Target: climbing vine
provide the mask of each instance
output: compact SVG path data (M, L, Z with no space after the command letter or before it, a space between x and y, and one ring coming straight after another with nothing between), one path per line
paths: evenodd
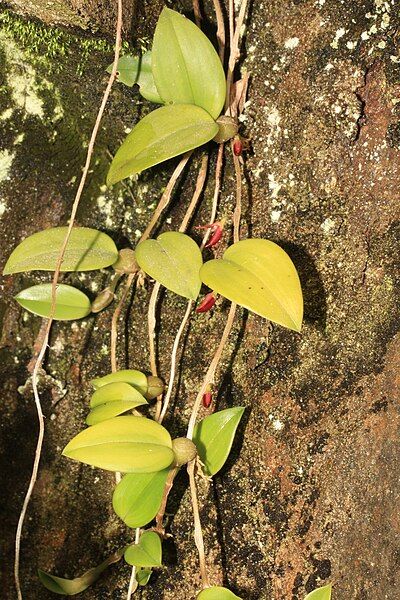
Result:
M199 600L226 600L238 598L230 589L210 584L207 555L202 532L197 488L200 478L210 478L220 471L228 457L245 407L234 406L214 413L213 395L219 364L235 319L237 305L298 334L302 326L303 302L299 278L291 259L281 247L268 239L241 238L243 142L239 132L239 118L246 98L248 75L235 81L235 67L240 55L241 34L248 3L243 0L237 15L229 2L229 54L226 58L225 24L219 2L215 0L219 54L198 25L198 8L195 2L196 24L173 10L164 7L157 24L151 49L140 57L120 56L122 6L119 0L115 58L109 69L110 77L89 146L88 156L68 227L58 227L38 232L23 240L11 254L3 272L8 275L35 270L54 272L52 283L43 283L21 290L14 298L25 309L48 320L32 380L41 428L31 482L22 510L16 540L15 578L18 597L23 598L19 576L19 555L22 526L39 465L44 427L37 382L53 320L76 320L104 310L114 302L118 285L124 282L124 289L112 318L110 371L92 381L92 393L85 428L72 438L62 452L65 457L117 474L112 503L116 514L130 528L135 529L134 541L82 576L70 581L39 570L40 582L54 594L75 595L90 586L109 565L123 558L132 568L128 599L138 586L147 585L154 569L162 567L162 542L166 535L164 519L168 497L179 469L187 468L193 510L194 538L198 551L202 589L193 591ZM113 185L171 158L181 156L146 230L135 248L118 248L109 235L94 229L74 226L74 218L85 181L100 120L115 77L124 85L137 86L145 100L161 105L138 122L117 151L108 170L107 185ZM194 310L200 315L214 308L218 295L231 302L223 333L194 401L188 398L189 414L186 436L173 439L162 423L168 411L177 368L177 354L185 328ZM148 309L150 375L145 364L125 369L118 368L116 355L117 331L121 312L132 285L142 285L145 279L155 281ZM157 329L156 308L161 287L189 301L173 345L169 377L158 373L154 337ZM203 153L196 186L179 229L152 237L178 180L198 147ZM215 184L210 223L196 226L205 233L200 246L193 236L192 222L204 187L210 161L209 144L219 144L216 155ZM84 292L58 279L61 273L89 271L110 268L110 281L92 303ZM232 216L217 219L223 158L233 161L236 178L236 198ZM307 600L330 600L332 587L326 586L307 595ZM226 245L222 257L219 248L231 223L234 243ZM203 250L218 251L217 257L205 260ZM201 406L206 416L199 420Z

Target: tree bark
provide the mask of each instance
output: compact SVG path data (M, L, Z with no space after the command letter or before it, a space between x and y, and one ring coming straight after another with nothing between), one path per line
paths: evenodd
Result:
M393 5L376 1L343 4L338 0L273 1L252 4L245 41L243 67L252 73L249 99L242 127L253 148L246 157L246 188L242 235L272 239L286 248L299 270L305 298L305 323L300 336L240 310L225 356L217 394L217 408L243 404L248 408L229 462L209 488L202 487L202 518L211 579L249 600L303 600L305 594L326 581L334 582L334 600L394 598L399 588L399 417L396 382L399 363L396 242L400 195L399 59L394 42L400 24ZM0 163L1 265L24 237L43 228L66 223L89 136L106 81L105 69L111 61L115 9L105 2L13 2L0 13ZM26 598L42 600L53 597L37 582L37 567L69 578L80 574L134 537L112 513L113 475L61 458L61 448L83 427L93 377L108 372L111 307L94 318L54 326L42 392L46 423L45 451L23 539L22 580ZM44 274L31 273L3 278L1 372L3 387L1 469L3 476L4 598L14 598L12 571L14 533L34 454L36 419L27 366L41 321L19 309L12 297L25 286L50 279ZM151 108L133 91L116 83L104 121L89 182L77 222L109 232L120 246L134 246L175 164L173 160L110 190L104 187L109 161L128 129ZM177 512L171 523L172 540L165 544L166 566L141 593L142 598L177 600L195 597L200 585L187 483L181 474L167 512ZM195 316L187 336L172 420L166 423L174 435L184 435L189 409L226 319L227 305L222 302L210 317ZM120 331L119 365L148 370L146 308L151 289L137 290ZM168 293L163 296L159 337L160 373L167 377L172 339L185 309L185 302ZM149 42L162 2L125 2L124 37ZM95 586L80 596L84 599L125 598L130 569L122 563L110 569ZM200 150L180 188L162 226L176 228L192 192ZM220 214L231 215L235 176L227 153ZM108 282L108 273L66 278L93 294ZM213 173L197 220L208 223ZM211 7L206 4L206 22L214 22ZM190 10L190 4L174 3L174 8Z

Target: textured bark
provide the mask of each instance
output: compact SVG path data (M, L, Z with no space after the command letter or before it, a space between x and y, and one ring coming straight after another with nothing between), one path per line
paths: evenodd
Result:
M396 598L399 587L399 417L396 374L399 369L398 336L397 255L400 162L399 87L400 62L394 45L399 26L394 4L378 1L341 4L340 0L253 3L246 37L244 66L252 73L250 97L243 126L253 148L247 159L243 235L266 237L281 243L299 268L305 299L305 326L300 336L240 311L226 351L217 406L247 405L246 415L228 464L209 489L202 488L202 516L212 581L222 581L244 599L302 600L306 592L328 580L334 583L334 600ZM0 90L0 207L3 235L0 244L3 264L15 244L33 231L66 222L91 128L105 81L104 69L113 56L105 41L50 28L58 41L50 47L44 26L34 25L35 35L21 34L21 22L7 15L7 25L0 34L0 60L3 66ZM111 511L112 475L61 458L60 449L83 425L90 394L89 379L109 370L110 308L93 319L54 327L42 392L47 420L45 450L23 542L22 573L26 598L44 600L51 597L36 580L37 567L70 577L82 573L132 537ZM11 582L13 534L34 455L36 420L27 366L41 321L22 312L11 298L18 290L47 277L29 273L3 279L1 372L3 381L1 470L5 474L3 524L5 551L3 593L8 600L15 597ZM109 231L120 245L135 244L174 165L170 163L144 173L138 180L107 190L103 187L110 152L114 152L128 127L151 107L140 102L135 92L116 85L96 150L96 162L77 222ZM171 523L172 539L165 544L166 566L142 593L141 598L193 599L200 583L192 536L190 504L182 473L167 512L177 512ZM194 396L226 318L227 304L222 302L210 317L194 316L187 338L171 426L174 435L183 435ZM132 299L119 347L120 364L148 369L146 308L151 290L140 289ZM101 3L62 3L72 16L67 18L38 0L21 10L46 22L88 27L112 38L112 14L102 12ZM160 335L160 373L168 375L168 352L186 304L171 294L164 294ZM121 562L81 597L102 600L125 597L129 571ZM150 36L162 2L126 4L125 33L133 17L134 40ZM177 193L165 227L176 226L193 188L199 152ZM232 165L227 157L220 214L231 214L234 186ZM106 283L107 273L67 278L89 291ZM207 222L214 173L197 220Z

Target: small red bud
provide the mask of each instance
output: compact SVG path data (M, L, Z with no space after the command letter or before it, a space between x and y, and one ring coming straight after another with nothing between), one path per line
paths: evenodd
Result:
M202 401L203 405L205 408L209 408L211 404L212 400L212 395L211 391L209 391L204 393Z
M204 313L209 311L214 305L216 301L216 297L214 293L215 292L210 292L205 296L197 307L196 310L197 313Z
M241 140L239 139L241 138L236 137L233 143L233 151L236 157L237 156L241 156L243 149L243 145Z
M223 230L221 226L219 225L215 228L214 232L209 240L205 245L205 248L209 248L215 246L221 239L223 234Z

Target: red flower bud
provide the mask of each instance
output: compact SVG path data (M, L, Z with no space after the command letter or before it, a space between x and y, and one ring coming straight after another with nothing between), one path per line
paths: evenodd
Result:
M204 313L209 311L214 305L216 301L216 297L214 293L215 292L210 292L205 296L197 307L196 310L197 313Z
M221 226L219 224L214 230L214 231L211 237L207 243L205 244L205 248L207 248L215 246L221 239L223 234L223 230Z
M209 391L204 393L202 402L204 407L207 408L209 408L211 404L212 400L212 395L211 391Z
M236 157L241 155L243 150L243 146L242 142L239 137L236 137L233 143L233 151Z

